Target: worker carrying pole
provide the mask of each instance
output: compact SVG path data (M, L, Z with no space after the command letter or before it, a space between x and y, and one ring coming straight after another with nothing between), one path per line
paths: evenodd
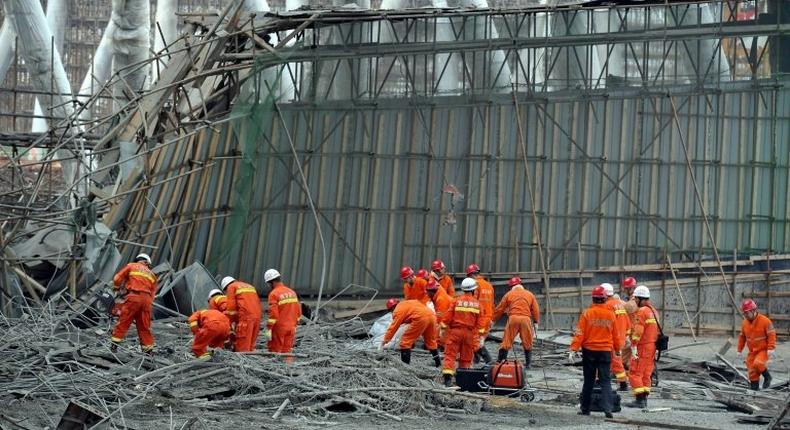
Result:
M136 326L142 351L152 356L155 344L151 326L152 309L154 298L157 288L157 277L150 269L152 261L149 255L142 253L136 256L134 262L128 264L113 277L113 287L115 294L123 297L119 320L112 331L111 340L111 350L117 353L118 345L123 341L133 321Z
M487 321L482 315L481 304L474 296L474 292L478 287L477 281L472 278L465 278L461 284L462 295L456 297L447 312L441 324L446 328L445 351L444 364L442 372L445 386L451 386L456 367L456 360L460 360L459 368L471 368L475 352L479 347L480 336L484 333Z
M614 296L614 287L608 283L601 284L605 291L607 296L606 306L614 312L618 327L618 332L621 338L621 344L630 346L630 340L627 340L631 330L631 320L626 311L623 301ZM627 391L627 376L622 359L621 354L615 354L613 350L612 357L611 370L619 384L619 391Z
M393 301L388 301L387 305L393 316L392 321L386 332L381 344L382 349L391 341L401 324L409 324L401 339L400 344L401 361L410 365L412 348L417 339L422 337L426 347L432 355L436 367L442 365L438 349L436 326L436 318L433 312L419 300L406 300L401 302Z
M606 292L602 286L595 286L592 291L592 303L580 316L570 348L569 361L574 362L577 354L581 349L584 380L581 396L580 415L590 415L592 392L597 378L600 383L602 398L602 407L607 418L612 418L612 400L613 396L610 373L612 351L619 356L621 347L621 339L616 322L615 314L606 305Z
M485 346L485 340L488 336L494 311L495 293L492 285L482 276L480 267L476 264L472 263L466 269L467 276L474 279L477 283L478 287L475 292L475 298L480 302L481 314L484 324L484 331L480 334L479 347L475 354L476 362L480 357L487 363L491 363L492 359L490 354Z
M200 359L210 359L213 353L208 351L206 347L217 348L222 348L230 335L230 323L226 315L217 310L211 309L203 309L195 312L189 317L188 322L190 328L195 337L193 341L192 351L195 356Z
M655 364L656 342L659 334L657 313L650 302L650 291L646 286L640 285L634 289L633 296L638 308L631 336L631 358L629 380L636 400L625 405L629 407L642 408L647 408L647 399L651 391L651 377Z
M225 292L227 299L227 308L225 313L230 321L235 333L234 351L239 352L249 352L254 350L260 330L260 322L262 315L261 303L257 291L254 286L237 280L230 276L225 276L221 282L221 286Z
M297 294L282 282L280 273L275 269L269 269L264 274L264 280L270 286L271 290L268 296L269 314L267 324L268 350L270 352L288 353L292 352L295 339L296 327L302 315L301 307ZM288 361L292 360L289 356Z
M511 289L502 299L494 311L492 323L494 323L507 312L508 318L498 355L497 362L505 361L516 336L520 336L525 356L524 368L530 369L533 342L539 322L539 308L534 294L524 288L519 277L513 277L507 282Z
M776 331L771 320L766 316L757 312L758 306L752 299L745 299L742 304L742 309L744 316L738 342L737 353L742 356L743 347L748 346L749 352L745 361L752 390L760 390L760 376L764 377L762 389L770 388L772 378L766 366L775 353L776 339Z

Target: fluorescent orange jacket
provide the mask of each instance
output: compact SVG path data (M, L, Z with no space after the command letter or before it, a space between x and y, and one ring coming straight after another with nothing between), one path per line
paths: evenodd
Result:
M622 347L622 337L618 332L615 315L604 303L594 303L581 314L573 340L571 344L570 349L574 351L578 351L583 348L593 351L619 351Z
M267 321L267 328L271 329L276 325L284 327L295 327L297 324L302 314L300 304L296 293L281 282L276 282L268 296L269 312L269 317Z
M224 295L215 295L209 299L208 303L209 305L209 309L217 310L224 313L227 309L227 297Z
M631 334L632 343L636 345L655 343L658 337L659 330L657 324L657 311L656 313L651 304L639 308L636 313L636 323L632 328L632 336Z
M446 294L450 297L455 297L455 291L453 285L453 280L449 275L445 274L440 277L436 276L435 272L432 272L434 277L440 285Z
M476 279L478 286L475 292L475 297L479 300L482 316L485 318L486 328L490 323L494 313L494 309L495 295L493 287L490 283L481 276L477 276Z
M753 321L743 319L741 331L739 338L737 351L740 352L744 349L744 346L748 345L750 353L766 350L771 350L775 349L776 343L776 331L770 319L762 314L758 314Z
M228 286L226 291L227 303L227 308L225 312L231 322L237 322L240 315L247 319L261 319L262 313L260 299L254 286L240 281L234 281Z
M196 333L200 327L214 326L222 327L229 331L229 322L226 316L222 313L216 310L210 309L204 309L194 312L188 319L189 326L192 332Z
M405 300L417 300L423 303L423 304L427 304L430 299L427 295L425 289L427 282L424 278L416 278L412 283L404 283L403 288L404 296Z
M118 289L125 283L125 290L151 294L152 298L157 288L157 277L146 264L135 262L128 264L113 277L114 289Z
M384 343L388 343L393 337L402 324L407 324L417 320L431 320L435 317L432 311L421 302L417 300L405 300L397 305L393 311L393 319L384 337Z
M432 299L434 304L434 308L436 315L437 321L442 321L447 312L452 305L453 298L447 294L442 288L438 288Z
M483 316L480 303L473 295L468 292L464 292L463 294L455 298L452 304L446 313L442 322L446 326L453 328L466 328L474 330L481 335L487 327L487 321Z
M514 286L511 290L506 293L494 311L493 319L494 323L506 313L510 316L523 316L530 317L535 325L539 323L539 309L535 295L521 286Z
M630 335L631 329L631 320L625 308L624 302L612 296L606 302L607 307L614 312L618 327L618 331L624 340L626 336Z

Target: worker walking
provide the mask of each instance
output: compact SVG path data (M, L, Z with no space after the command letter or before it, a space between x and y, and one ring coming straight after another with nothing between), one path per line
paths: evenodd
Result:
M262 315L262 311L260 299L254 286L237 280L231 276L227 276L222 279L221 284L227 298L227 308L225 312L235 329L234 351L239 352L248 352L254 350L260 330L260 322Z
M476 280L478 287L475 293L475 298L479 301L481 309L481 315L485 322L484 331L481 335L479 343L479 349L476 353L476 358L481 358L487 363L491 363L492 359L490 354L485 346L485 341L491 327L491 321L493 317L494 309L495 295L493 287L481 274L481 270L477 264L473 263L466 268L467 276Z
M406 300L396 304L392 310L393 318L392 322L387 330L381 345L383 347L390 342L400 326L405 323L409 325L402 337L400 343L400 349L401 359L405 364L410 364L412 348L417 339L422 337L426 347L431 354L437 367L441 365L441 361L438 350L436 327L436 318L433 312L424 304L417 300Z
M460 360L459 368L471 368L472 362L480 337L484 333L487 322L482 315L482 311L480 303L473 294L478 287L477 281L472 278L465 278L461 285L462 294L454 299L441 324L448 330L445 341L445 351L444 364L442 372L445 386L451 386L456 367L456 360Z
M222 348L230 335L230 323L226 315L218 310L210 309L203 309L195 312L189 317L188 322L190 328L195 337L193 341L192 351L195 356L200 359L207 359L211 357L212 353L207 350L207 347L216 348Z
M403 286L403 292L405 300L417 300L425 304L427 304L429 300L425 291L425 286L427 285L427 281L422 277L416 277L414 271L410 266L405 266L400 271L400 276L404 283Z
M770 388L772 378L766 365L775 353L776 339L776 331L770 319L766 316L757 312L757 304L751 299L743 300L742 307L744 317L738 342L737 353L741 355L744 347L748 346L749 352L746 359L746 364L751 390L759 390L760 386L759 382L761 374L763 378L763 389Z
M113 288L116 294L123 297L123 302L121 306L119 320L112 331L111 340L111 351L116 352L119 344L123 341L133 321L136 327L142 351L147 354L152 355L155 343L151 328L151 320L154 297L157 289L157 277L150 269L152 262L150 256L144 253L136 256L134 262L128 264L113 277Z
M653 372L655 363L656 342L659 334L657 313L650 302L650 292L646 286L640 285L635 288L633 294L635 302L639 307L636 313L636 321L632 328L631 341L631 356L629 381L636 400L625 405L630 407L647 408L647 399L651 390L651 376Z
M223 313L225 313L227 309L227 297L223 294L221 290L217 289L213 289L209 294L208 303L210 309L217 310Z
M525 355L524 368L530 369L533 339L539 323L539 308L534 294L524 288L519 277L513 277L507 283L511 288L502 299L494 312L492 323L494 323L506 313L508 318L498 355L497 361L501 362L505 360L516 336L520 336Z
M451 298L455 296L455 292L452 278L446 274L446 267L442 260L434 260L431 265L431 274L432 278L436 280L447 295Z
M637 285L637 280L633 277L627 277L620 283L621 291L621 300L623 301L623 305L630 322L632 329L635 323L638 307L633 292ZM630 333L629 334L627 345L624 344L621 357L623 363L625 368L628 369L630 365L631 354Z
M427 283L426 288L426 292L433 304L436 320L437 341L440 347L444 347L444 330L439 323L446 317L447 312L452 304L453 299L445 291L434 278Z
M301 306L296 293L281 282L281 274L275 269L269 269L264 274L264 280L270 286L271 290L268 296L269 314L267 322L268 351L272 352L287 353L292 352L295 339L296 327L302 315Z
M622 346L614 313L605 305L606 293L602 286L595 286L592 291L592 304L581 314L573 340L570 347L569 359L572 363L576 355L581 349L584 380L582 389L580 410L579 415L590 415L592 392L597 378L600 382L602 397L602 407L607 418L612 418L612 401L613 395L611 387L610 377L611 357L613 352L619 355Z
M625 309L624 303L618 298L614 297L614 289L612 285L608 283L601 284L607 295L606 306L614 312L618 328L618 332L620 336L620 343L626 347L630 347L630 340L628 340L631 330L631 321ZM615 354L613 350L612 357L611 370L619 384L619 391L628 391L627 380L627 376L621 356L622 354Z

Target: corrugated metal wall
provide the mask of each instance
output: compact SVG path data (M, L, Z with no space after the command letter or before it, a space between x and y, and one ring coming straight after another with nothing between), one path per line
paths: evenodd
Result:
M196 259L216 266L220 274L230 274L261 285L264 270L276 266L301 293L318 292L322 255L316 227L294 163L287 135L292 136L318 210L327 247L329 292L353 283L399 292L398 270L402 265L425 266L434 258L443 258L451 271L460 271L469 263L475 261L487 272L540 271L521 143L525 145L542 241L549 250L550 270L658 262L668 252L686 251L690 257L710 253L711 243L706 234L681 144L681 133L688 146L696 180L720 250L786 252L788 247L788 170L790 160L790 91L785 80L776 85L725 83L715 90L670 87L682 130L676 129L667 93L647 94L638 88L583 98L567 93L542 94L541 100L520 95L517 117L511 95L500 98L436 97L425 103L396 98L365 106L339 102L281 106L282 116L274 115L259 139L262 155L255 178L248 229L242 241L221 260L216 253L229 215L237 203L232 199L240 157L236 134L241 120L229 121L182 144L166 146L151 157L152 183L183 175L151 188L146 198L136 198L121 237L157 246L156 260L170 259L174 267L184 267ZM452 185L464 196L453 204L453 195L442 191ZM519 139L517 120L523 125L525 143ZM126 255L137 251L127 246Z

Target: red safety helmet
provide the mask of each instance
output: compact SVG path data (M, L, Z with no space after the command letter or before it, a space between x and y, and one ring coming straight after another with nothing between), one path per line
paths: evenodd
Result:
M606 296L606 292L604 287L599 285L599 286L594 287L592 290L592 298L599 298L604 299L608 296Z
M435 271L445 270L446 267L444 263L440 260L434 260L431 264L431 268L434 272Z
M438 290L439 286L439 285L434 279L430 279L427 284L425 288L427 289L425 290Z
M400 278L404 280L414 275L414 272L412 268L408 266L404 266L400 271Z
M426 280L430 279L429 278L429 276L427 270L423 268L420 268L416 273L415 277L416 276L418 278L422 278Z
M397 298L391 298L387 300L386 305L387 310L391 310L398 305L399 301Z
M508 282L508 286L512 287L516 285L520 285L522 281L521 280L520 278L516 276L517 277L512 277Z
M637 282L635 278L633 277L627 277L621 282L621 287L632 288L637 286Z
M480 272L480 269L478 265L474 263L472 263L466 268L466 272L467 276L471 276L473 274Z
M747 299L742 302L742 303L741 307L743 312L745 312L752 311L757 309L757 304L751 299Z

